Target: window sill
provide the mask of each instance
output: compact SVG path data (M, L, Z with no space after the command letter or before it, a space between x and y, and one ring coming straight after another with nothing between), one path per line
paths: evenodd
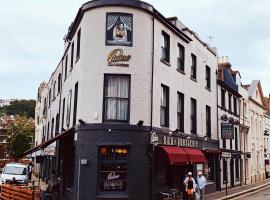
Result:
M177 71L185 75L186 74L183 70L179 69L177 69Z
M197 79L196 79L192 77L189 78L195 82L197 82Z
M165 60L166 59L161 58L160 61L168 66L171 66L170 63Z
M209 91L210 93L211 91L211 89L206 86L205 89Z

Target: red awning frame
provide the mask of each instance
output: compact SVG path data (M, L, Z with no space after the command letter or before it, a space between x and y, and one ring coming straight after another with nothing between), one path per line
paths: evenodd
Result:
M157 145L155 152L155 156L156 160L160 163L174 165L179 165L196 164L200 164L207 163L207 161L204 154L201 150L192 148L181 147L165 145L159 145L158 147Z

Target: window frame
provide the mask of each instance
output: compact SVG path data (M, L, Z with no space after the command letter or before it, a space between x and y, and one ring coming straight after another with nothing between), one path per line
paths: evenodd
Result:
M164 98L162 95L162 92L160 95L160 126L165 127L169 127L169 105L170 97L169 99L170 94L169 96L170 90L169 92L169 87L163 84L161 84L161 90L165 89L166 93L165 95L166 101L166 106L162 106L161 102L162 98L161 100L162 96ZM163 125L161 122L161 109L165 108L163 109L165 109L165 122Z
M80 28L77 33L77 37L76 48L76 61L79 60L80 56L81 41L81 28Z
M195 54L191 53L191 62L192 60L191 69L191 79L196 80L197 80L197 56Z
M184 108L185 98L183 93L179 92L177 92L177 127L179 128L180 132L184 133L184 121L185 123L184 114L184 110L185 110ZM181 106L179 109L179 101L181 101Z
M177 63L177 70L181 72L185 72L185 47L179 43L178 42L178 47L176 48L178 48ZM182 61L181 59L182 56Z
M226 109L226 90L222 88L221 89L221 107L224 109Z
M207 105L206 106L206 134L210 139L212 134L211 117L211 107Z
M161 61L163 61L169 64L170 62L170 35L164 31L162 29L162 37L161 52ZM163 58L163 51L165 52L165 56Z
M71 56L70 67L70 71L72 71L74 63L74 42L72 42L71 47Z
M206 78L205 76L206 80L206 88L210 90L211 90L211 69L207 64L206 67Z
M104 75L103 92L103 102L102 121L105 122L116 122L125 123L129 123L130 119L130 103L131 87L131 75L129 74L113 74L105 73ZM128 92L128 96L127 100L128 100L127 116L127 120L108 119L106 119L106 115L105 104L106 98L108 98L109 97L105 97L105 91L106 81L106 77L108 77L109 76L121 76L128 77L128 81L129 87L128 86L129 91ZM124 98L117 97L115 98L125 99L127 98Z
M190 132L193 134L197 134L197 100L193 98L191 98L190 105L191 105L190 108ZM194 114L193 112L194 109Z

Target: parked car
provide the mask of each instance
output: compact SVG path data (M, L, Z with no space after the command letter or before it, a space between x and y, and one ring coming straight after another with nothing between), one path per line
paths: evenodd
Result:
M16 181L16 183L27 184L28 182L28 166L21 163L9 163L7 164L6 164L1 175L1 183L12 182Z

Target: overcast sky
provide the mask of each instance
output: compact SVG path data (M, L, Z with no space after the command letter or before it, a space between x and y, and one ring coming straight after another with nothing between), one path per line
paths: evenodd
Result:
M53 71L56 67L63 53L63 38L67 31L69 25L73 21L80 6L87 1L79 0L0 0L0 98L36 98L37 90L39 83L43 80L47 81ZM239 70L241 74L243 83L247 84L256 79L261 80L265 96L270 92L270 25L269 21L270 17L270 0L261 0L257 1L251 0L168 0L147 0L146 2L150 3L160 12L166 17L176 16L188 27L199 34L200 38L214 46L218 47L219 56L228 56L230 61L234 68ZM210 35L213 39L209 39Z

